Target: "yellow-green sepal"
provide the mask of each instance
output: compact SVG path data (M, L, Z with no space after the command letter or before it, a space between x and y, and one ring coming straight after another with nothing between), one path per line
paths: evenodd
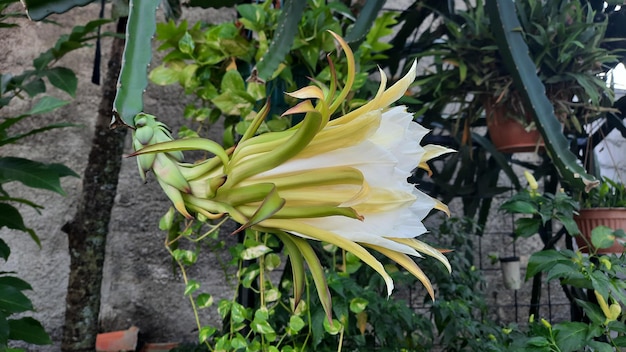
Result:
M332 301L329 289L326 280L324 270L314 250L306 240L298 237L293 236L291 238L293 242L298 248L304 259L307 263L317 290L319 298L326 315L329 322L332 322Z
M289 258L292 272L293 282L294 302L293 309L295 310L301 299L304 291L306 278L305 277L304 258L298 247L293 240L293 236L281 231L273 231L274 234L283 242L285 251Z
M211 140L200 138L185 138L187 139L174 140L172 141L159 143L147 146L131 154L130 156L134 156L152 153L161 153L177 151L192 150L202 150L210 152L217 156L224 165L228 164L229 159L227 154L221 145Z
M271 217L276 213L283 207L285 203L285 199L281 198L278 193L274 186L271 191L268 193L263 201L252 215L247 222L241 225L234 233L236 233L251 227Z

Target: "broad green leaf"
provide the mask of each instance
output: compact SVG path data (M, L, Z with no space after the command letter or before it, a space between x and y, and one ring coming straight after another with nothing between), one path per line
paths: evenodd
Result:
M27 159L12 157L0 157L0 184L12 181L17 181L29 187L44 189L56 192L62 195L66 195L65 191L61 188L60 181L60 177L67 176L71 172L73 176L78 176L66 167L59 164L45 164Z
M17 313L26 311L33 310L32 302L18 289L12 286L0 285L0 312L13 313Z
M595 352L614 352L614 351L613 347L609 344L605 342L596 341L594 340L590 340L592 341L588 341L587 345Z
M78 81L76 76L73 71L67 68L63 67L55 67L43 72L48 79L52 85L62 90L70 95L70 96L75 97L77 86Z
M207 293L204 293L199 295L196 299L196 302L199 308L206 308L210 307L213 303L213 296Z
M536 205L529 202L518 200L516 201L510 201L503 204L500 209L507 211L511 213L520 214L533 214L537 213Z
M185 32L185 33L180 40L179 39L178 46L179 50L185 54L192 56L195 49L195 44L189 32Z
M289 325L288 325L290 329L297 333L299 331L306 325L303 319L300 317L296 315L292 315L289 321Z
M185 296L190 295L200 288L200 283L194 280L189 280L186 285L184 292L184 294Z
M8 343L8 340L10 332L10 328L8 323L7 316L1 312L0 313L0 348Z
M541 225L541 220L537 218L520 218L515 221L515 235L519 237L527 238L532 236L538 232Z
M45 83L42 78L37 78L23 85L22 88L31 98L36 96L46 91L46 87Z
M0 203L0 228L5 227L16 230L27 232L36 243L41 247L40 241L38 237L33 230L29 228L24 224L23 219L21 215L17 209L10 205L5 203ZM2 252L2 257L6 259L10 253L10 249L9 248L3 240L0 246L0 252Z
M237 333L231 340L230 342L231 346L234 350L237 350L245 348L249 345L248 344L245 338L239 333Z
M50 130L54 129L72 127L77 127L81 125L69 123L53 123L55 124L50 124L43 127L29 130L27 132L14 135L4 139L0 138L0 146L14 143L19 140L23 138ZM26 117L30 115L22 115Z
M281 259L279 255L275 253L268 253L265 257L265 262L264 260L265 265L265 269L269 271L272 271L280 267L281 263Z
M545 280L550 281L556 278L569 277L571 273L578 273L578 267L572 262L559 262L546 272L549 272Z
M177 249L172 252L172 254L175 260L180 261L184 264L186 265L190 265L194 264L197 260L197 253L193 251L189 250Z
M170 85L179 82L180 70L170 67L164 65L160 65L151 71L149 75L149 79L154 83L158 85L163 85L161 86Z
M567 264L570 260L556 250L545 250L533 253L529 259L527 268L526 279L530 278L540 272L549 270L557 264L562 263Z
M245 308L241 305L237 303L233 303L231 309L231 319L235 322L240 323L244 321L247 317L248 315Z
M553 328L556 336L555 337L557 344L562 352L568 352L579 351L584 347L588 329L588 324L580 322L563 322L555 325Z
M4 240L0 239L0 258L2 258L6 261L9 257L11 252L9 247ZM0 209L0 214L4 214L4 210ZM0 215L0 224L2 224L2 215ZM0 203L0 208L2 205L2 203ZM1 229L2 225L0 225Z
M233 302L230 301L225 299L223 299L219 301L218 306L218 314L219 312L221 318L225 320L226 317L230 312L232 308Z
M31 317L25 317L23 318L14 320L10 319L8 322L10 327L9 339L14 340L19 340L38 345L45 345L53 343L40 322Z
M612 229L606 226L598 226L592 230L591 237L591 242L595 248L608 248L612 246L615 241L615 237Z
M32 290L32 286L25 281L17 277L9 276L1 276L0 279L0 285L10 286L14 287L19 290Z
M199 334L199 342L202 343L206 342L212 335L214 335L217 330L216 328L209 326L204 326L200 329Z
M55 97L49 96L43 96L27 114L32 115L44 113L52 111L65 105L69 104L69 101L62 100Z
M271 252L272 250L268 247L262 244L249 248L246 248L245 250L241 252L241 259L246 260L251 260L256 259L267 253Z

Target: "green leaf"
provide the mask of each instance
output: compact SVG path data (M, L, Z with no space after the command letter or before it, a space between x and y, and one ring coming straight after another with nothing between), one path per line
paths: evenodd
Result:
M31 98L46 91L46 87L45 83L42 78L37 78L23 85L22 88Z
M6 261L9 257L11 252L10 253L10 248L6 243L4 240L0 239L0 258L2 258ZM2 227L3 217L4 216L0 215L0 228ZM0 208L0 214L5 214L5 209ZM3 203L0 203L0 207L1 207Z
M197 253L193 251L189 250L177 249L172 252L172 254L175 260L180 261L184 264L186 265L190 265L194 264L197 260Z
M296 315L292 315L289 321L289 325L288 325L290 329L297 333L299 331L306 325L303 319L300 317Z
M203 294L198 295L196 299L196 302L199 308L206 308L210 307L213 303L213 298L210 294L206 293L201 293Z
M53 343L40 322L31 317L24 317L24 318L13 320L11 319L8 321L10 329L9 339L14 340L19 340L38 345L45 345Z
M204 326L200 329L199 334L199 343L203 343L209 340L209 338L217 332L217 329L213 327L209 326Z
M541 225L541 220L537 218L520 218L515 221L515 232L516 236L520 237L527 238L532 236L538 232Z
M1 312L0 313L0 348L2 348L2 346L6 346L8 342L10 331L10 329L6 315Z
M32 286L25 281L17 277L9 276L3 276L1 277L0 278L0 285L10 286L14 287L19 290L32 290Z
M501 205L500 209L507 211L508 213L521 214L536 214L537 210L536 205L530 202L518 200L516 201L512 201L506 202Z
M29 187L38 188L52 191L65 196L66 194L60 184L60 178L66 176L79 176L68 168L60 164L46 164L22 158L12 157L0 157L0 184L12 181L17 181Z
M73 71L67 68L63 67L54 67L44 72L45 75L49 80L52 85L62 90L70 95L70 96L75 97L77 86L78 81L76 76Z
M28 233L35 242L41 247L40 241L38 237L33 230L29 228L24 224L23 219L21 215L17 209L10 205L5 203L0 203L0 228L5 227L11 229L23 231ZM2 253L2 257L6 260L11 251L4 241L2 241L2 245L0 245L0 250Z
M268 247L262 244L256 246L248 248L241 252L240 257L244 260L251 260L256 259L267 253L271 252L272 250Z
M563 322L555 325L553 328L556 336L555 337L556 342L562 352L571 352L581 350L586 344L586 339L588 328L587 324L580 322Z
M591 237L591 241L594 247L598 249L603 248L609 248L613 245L615 241L615 237L612 229L606 226L598 226L592 230Z
M264 335L271 334L275 334L275 330L272 327L267 321L268 320L258 319L255 317L251 324L251 327L254 332L259 333Z
M585 312L591 321L596 324L600 325L604 324L605 318L604 314L598 305L590 302L579 299L576 299L576 304L582 307Z
M614 352L614 351L613 347L609 344L605 342L603 342L591 340L586 344L590 347L592 351L597 352Z
M185 32L185 33L179 41L178 43L178 47L181 52L188 55L192 56L195 49L195 41L194 43L192 36L188 33L190 32Z
M231 309L231 320L232 318L234 322L240 323L244 321L248 315L245 308L241 305L233 302Z
M0 139L0 146L14 143L19 140L23 138L50 130L54 129L81 126L76 124L66 123L53 123L55 124L50 124L43 127L29 130L24 133L13 135L11 137ZM22 115L26 117L28 115Z
M200 288L200 283L194 280L189 280L186 285L184 292L184 294L185 296L190 295Z
M20 290L12 286L0 285L0 311L8 313L17 313L26 311L33 310L32 304L29 298L24 295Z
M530 278L540 272L549 270L557 264L562 263L567 264L569 261L569 259L556 250L546 250L533 253L529 259L527 267L526 279Z
M30 19L35 21L39 21L54 13L61 14L77 6L83 6L94 1L95 0L24 0L23 3L27 10L27 13Z
M179 82L180 70L170 67L163 65L158 66L150 72L149 77L152 82L158 85L163 85L161 86L170 85Z
M61 107L65 105L69 104L69 101L62 100L51 96L43 96L27 114L32 115L44 113L52 111Z

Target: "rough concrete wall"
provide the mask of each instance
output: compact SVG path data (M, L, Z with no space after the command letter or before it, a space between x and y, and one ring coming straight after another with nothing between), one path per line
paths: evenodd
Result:
M169 202L157 184L151 179L145 186L138 176L135 160L125 159L123 163L118 189L118 195L111 219L102 292L101 325L103 330L127 329L131 324L138 325L149 341L196 340L195 324L188 300L182 295L184 287L180 275L173 272L170 257L164 247L164 234L158 228L158 219L169 207ZM43 351L59 351L63 325L69 263L67 237L59 228L72 217L80 193L81 179L67 178L61 182L69 195L65 198L49 192L31 190L18 184L9 184L7 190L14 195L25 197L46 206L40 215L28 208L22 208L28 225L34 228L42 240L42 250L24 234L3 229L0 235L11 247L13 253L7 265L0 264L0 270L15 270L23 278L32 284L34 291L29 294L37 311L34 316L42 322L51 335L55 345L37 349ZM94 52L94 48L86 48L70 54L58 64L75 70L80 80L76 99L69 105L51 114L32 119L23 126L41 125L45 123L65 121L81 124L82 127L51 131L45 134L26 139L22 143L2 147L0 154L26 157L40 161L64 163L80 174L85 169L102 89L90 83ZM98 17L99 7L94 4L51 18L62 26L19 20L20 28L2 31L7 34L0 37L0 72L18 73L30 66L33 58L53 45L61 34L68 33L75 24L83 24ZM181 90L176 87L151 87L146 91L145 110L157 116L176 130L181 122L185 99ZM219 298L232 296L232 289L226 282L214 258L205 256L191 275L206 286L207 291ZM210 23L234 18L233 10L194 10L184 12L184 17L193 22L201 18ZM22 101L0 111L0 116L6 117L29 109L33 102ZM105 39L102 44L103 62L101 68L105 69L110 40ZM211 138L221 139L221 132L217 128ZM216 314L209 314L214 323L218 323ZM130 138L126 144L126 151L131 152Z

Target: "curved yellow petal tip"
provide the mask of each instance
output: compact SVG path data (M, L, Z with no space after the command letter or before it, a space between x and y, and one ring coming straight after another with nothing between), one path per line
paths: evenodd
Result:
M293 92L284 93L292 97L299 99L324 99L324 94L322 90L318 87L314 86L309 86L302 88Z
M295 114L311 112L316 111L310 100L305 100L284 112L281 116L285 116Z
M447 205L440 201L441 200L435 199L433 198L435 202L434 210L435 209L442 211L449 217L451 216L451 214Z

